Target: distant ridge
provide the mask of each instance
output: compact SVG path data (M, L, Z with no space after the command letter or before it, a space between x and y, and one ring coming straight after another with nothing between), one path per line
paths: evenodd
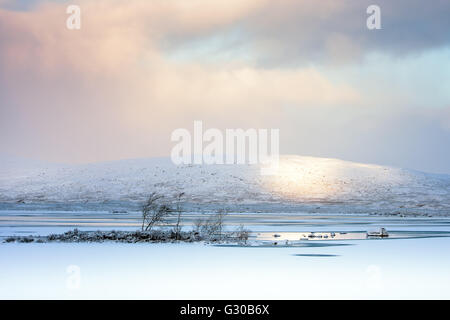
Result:
M284 204L299 204L319 206L333 206L337 211L352 212L352 207L372 212L377 210L392 211L430 212L434 214L450 214L450 175L427 174L410 170L331 159L287 155L280 158L280 165L278 173L272 176L261 176L258 165L188 165L176 166L167 158L134 159L73 166L37 164L35 168L28 162L23 170L20 164L0 167L0 202L87 202L120 201L136 202L144 200L150 192L155 191L170 197L181 191L186 192L185 201L194 204L231 204L236 205L273 203Z

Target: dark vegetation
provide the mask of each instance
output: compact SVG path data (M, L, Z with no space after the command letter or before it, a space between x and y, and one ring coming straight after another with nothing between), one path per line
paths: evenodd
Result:
M246 243L249 237L250 231L246 229L242 225L233 231L224 231L224 219L227 213L225 210L220 210L215 214L210 215L206 218L195 221L192 229L188 231L183 231L183 212L181 204L184 193L179 193L176 197L175 205L165 200L164 196L152 192L141 208L141 230L133 231L81 231L76 229L60 234L51 234L47 236L14 236L6 238L3 242L14 242L27 243L36 242L40 243L45 242L104 242L108 241L129 243L146 242L174 242L178 241L189 242L196 242L200 241L213 242L231 242ZM168 222L169 218L175 216L175 221L172 225Z

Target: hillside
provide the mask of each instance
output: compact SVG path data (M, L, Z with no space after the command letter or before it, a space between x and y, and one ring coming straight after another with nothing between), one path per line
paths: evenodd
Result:
M0 168L0 202L94 202L115 201L136 202L144 200L149 193L154 191L170 196L182 191L186 193L185 202L197 204L232 204L236 205L274 203L281 204L297 204L319 206L340 206L344 212L351 212L353 207L358 211L382 209L386 211L399 210L409 210L413 212L432 212L436 214L450 214L450 176L430 174L389 167L357 163L333 159L293 156L281 156L278 174L271 176L262 176L257 165L190 165L174 166L169 159L161 158L126 160L73 166L36 164L34 168L32 164L27 162L23 169L18 162L14 167L10 162Z

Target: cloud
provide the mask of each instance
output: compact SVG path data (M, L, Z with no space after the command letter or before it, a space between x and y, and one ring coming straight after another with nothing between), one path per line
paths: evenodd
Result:
M66 30L66 4L50 1L35 2L33 6L15 7L2 0L0 12L0 143L3 151L19 155L66 162L81 162L150 156L166 156L171 152L170 133L181 126L190 129L194 120L203 120L205 127L228 128L281 128L281 152L330 157L411 167L423 170L450 172L450 152L443 147L449 142L448 115L442 106L447 104L448 52L439 49L448 45L448 19L443 18L448 6L446 1L430 6L414 1L378 1L382 11L382 30L370 31L366 29L366 1L314 1L306 0L277 2L265 0L224 1L194 0L186 1L164 0L87 0L77 1L82 10L82 29L75 31ZM381 58L371 59L381 50Z
M332 104L352 104L359 99L358 92L348 85L333 83L314 68L274 69L268 70L231 60L226 64L206 64L196 61L174 61L168 58L162 44L168 38L205 34L234 22L262 3L258 1L219 1L212 4L208 1L107 1L78 1L82 14L82 30L67 30L65 23L65 4L45 2L32 9L19 11L0 10L0 92L4 99L1 111L1 144L11 152L73 162L168 154L171 131L181 126L190 126L195 119L208 120L208 126L239 127L264 127L279 116L284 104L308 108Z
M311 62L320 63L352 63L356 60L362 60L368 53L381 52L396 56L401 56L413 54L450 45L450 35L447 31L450 27L448 16L450 9L450 2L443 0L434 1L432 5L420 0L401 0L397 1L381 0L375 2L381 9L382 30L367 30L366 21L369 15L365 12L368 6L375 3L371 0L351 0L345 1L323 0L319 4L314 0L287 0L285 1L266 1L221 32L225 33L238 29L241 33L240 39L233 45L251 51L258 64L268 67L311 64ZM235 48L223 47L222 50L235 50Z
M369 0L355 0L336 3L335 1L324 0L319 7L311 0L302 1L287 1L284 6L278 7L279 13L272 13L276 8L267 8L265 12L272 12L264 19L256 20L254 26L249 26L255 31L255 43L268 41L271 47L277 47L282 46L284 54L262 57L268 61L279 63L281 58L286 61L301 62L312 59L320 61L326 61L330 59L346 62L353 61L358 57L363 58L365 54L373 52L381 52L396 55L402 55L420 52L425 50L450 45L450 37L447 31L450 25L447 14L450 10L450 3L446 1L438 1L430 5L419 0L404 0L396 1L382 0L375 2L381 8L382 30L367 30L366 25L367 14L365 9L374 2ZM287 25L281 20L272 18L282 16ZM266 16L262 12L256 15L260 17ZM305 6L310 10L303 10Z
M442 110L438 110L437 113L438 114L436 118L441 119L441 124L444 129L449 131L450 133L450 105Z

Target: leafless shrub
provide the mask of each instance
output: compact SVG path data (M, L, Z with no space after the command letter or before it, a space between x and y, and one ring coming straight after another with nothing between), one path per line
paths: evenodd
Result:
M171 210L166 204L162 203L163 196L152 192L142 207L142 225L141 227L142 231L150 231L157 224L164 223L168 215L170 214Z
M181 216L182 212L181 205L181 199L184 195L184 192L177 194L177 204L176 208L177 216L177 220L173 232L174 230L176 240L179 240L182 227L181 222Z
M194 224L193 231L196 233L200 234L202 229L202 227L205 221L203 220L205 219L198 218L200 219L196 219L193 224Z
M246 229L245 229L244 225L241 224L234 233L235 238L240 241L246 242L248 239L250 234L250 230Z
M226 211L225 210L221 210L216 214L211 216L200 224L199 223L200 234L208 238L209 239L215 239L219 240L222 239L223 235L223 224L224 216L226 215Z
M203 220L203 221L200 227L200 234L205 237L210 238L212 235L217 234L218 230L218 229L211 216L207 219Z

